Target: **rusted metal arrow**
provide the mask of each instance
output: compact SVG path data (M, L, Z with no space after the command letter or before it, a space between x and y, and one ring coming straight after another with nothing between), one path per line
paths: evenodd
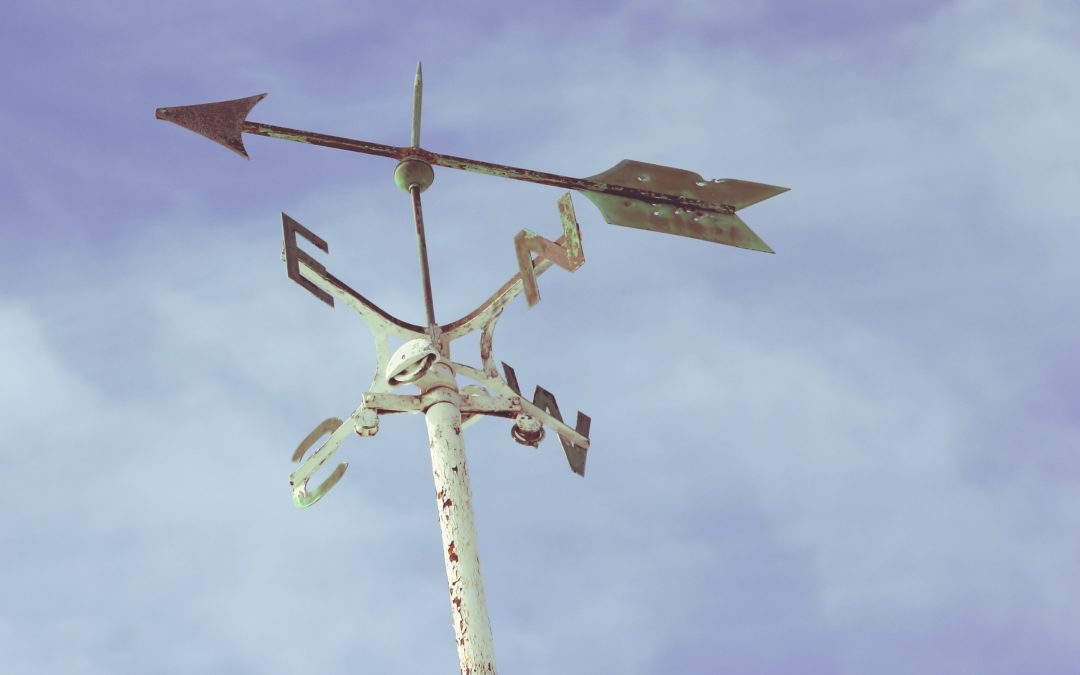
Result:
M789 188L735 179L706 180L692 171L625 159L608 170L587 178L576 178L436 153L420 148L416 136L413 146L399 147L248 121L249 112L266 94L220 102L156 109L156 116L198 133L249 159L241 135L245 133L402 160L413 159L429 164L579 191L596 205L608 223L688 237L754 250L773 253L772 249L734 213L739 210L784 192Z

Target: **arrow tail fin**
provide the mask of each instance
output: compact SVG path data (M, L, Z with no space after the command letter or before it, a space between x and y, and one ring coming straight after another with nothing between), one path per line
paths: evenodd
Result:
M707 193L710 200L733 206L737 211L789 190L788 188L736 179L714 179L710 184Z
M654 205L637 200L595 192L583 191L584 195L598 207L607 223L682 236L764 252L773 253L772 249L736 215L717 211L697 211L664 204Z

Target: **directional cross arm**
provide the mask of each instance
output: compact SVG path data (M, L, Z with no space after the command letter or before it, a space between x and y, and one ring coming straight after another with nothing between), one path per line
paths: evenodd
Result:
M559 437L580 448L587 451L590 445L587 427L584 433L568 425L561 419L550 412L542 406L528 401L512 388L507 382L497 375L490 376L480 370L466 364L456 362L452 365L456 373L472 380L489 389L503 399L519 402L522 411L540 420L545 425L554 430Z

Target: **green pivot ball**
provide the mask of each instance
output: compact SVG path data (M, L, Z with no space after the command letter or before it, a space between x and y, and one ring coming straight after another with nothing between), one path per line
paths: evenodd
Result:
M406 157L399 162L394 171L394 180L398 187L408 194L414 185L418 187L420 192L425 191L432 183L434 179L434 173L431 165L420 159L412 157Z

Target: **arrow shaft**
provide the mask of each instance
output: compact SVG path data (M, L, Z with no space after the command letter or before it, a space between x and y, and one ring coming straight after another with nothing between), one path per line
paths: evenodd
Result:
M268 137L348 151L397 159L401 159L407 155L416 153L413 148L391 146L348 138L310 132L267 124L245 121L241 128L243 132Z
M422 211L419 186L414 185L410 189L413 207L420 264L421 280L425 311L428 329L432 334L432 339L435 339L434 331L436 326L429 266L426 239Z
M666 204L690 210L735 213L733 207L674 194L653 191L602 182L587 178L577 178L437 153L415 147L400 147L254 122L244 121L242 132L269 137L359 153L379 156L401 160L406 157L414 157L433 165L573 190L609 194L654 204Z
M429 152L422 151L431 164L495 176L579 191L604 193L653 204L667 204L695 211L715 211L725 213L734 213L735 209L727 205L714 203L680 195L653 191L602 182L588 178L575 178L533 170Z

